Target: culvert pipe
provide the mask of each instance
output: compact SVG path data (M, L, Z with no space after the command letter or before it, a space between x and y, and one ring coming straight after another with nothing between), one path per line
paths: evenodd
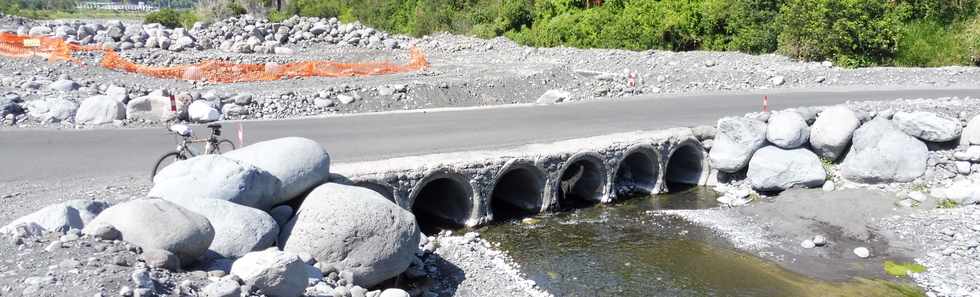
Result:
M613 188L617 198L626 198L635 195L647 195L657 192L658 181L660 168L659 156L656 150L652 146L646 145L636 145L626 150L618 164L614 181Z
M464 228L473 208L473 189L462 175L446 172L437 172L430 175L419 182L410 194L411 210L415 216L421 230L426 234L433 234L443 230Z
M511 161L501 169L496 177L490 196L490 212L494 220L503 221L535 215L544 209L544 191L547 177L543 170L536 166L532 162L522 161Z
M607 180L607 170L601 158L595 153L581 153L571 156L561 169L559 177L554 188L556 192L554 196L557 200L559 210L580 208L593 205L602 201L604 197L604 192Z
M708 167L705 157L706 153L701 144L695 140L689 139L676 145L669 155L666 167L664 179L667 185L667 191L677 191L699 185L704 177Z

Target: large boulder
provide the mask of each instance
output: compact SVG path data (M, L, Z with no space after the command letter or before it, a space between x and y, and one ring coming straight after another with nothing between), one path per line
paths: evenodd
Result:
M757 151L753 156L748 167L747 176L754 190L761 191L779 191L798 186L811 188L822 186L826 178L826 173L818 157L806 148L784 149L774 146L767 146Z
M104 124L111 123L116 120L120 120L125 119L126 113L125 106L120 102L110 96L102 95L86 98L81 104L76 113L76 123L89 124Z
M138 97L130 100L126 106L127 117L134 119L138 119L150 121L170 121L176 119L180 113L187 110L188 102L179 101L175 99L174 106L177 111L173 111L169 97L165 96L160 92L155 92L146 96Z
M216 121L220 119L220 112L215 108L205 101L201 100L198 100L191 103L188 109L188 115L191 120L198 122L209 122Z
M369 287L396 276L404 271L414 259L420 237L420 233L413 214L391 202L381 195L367 188L332 183L328 183L315 188L306 198L295 215L284 228L278 241L285 251L310 254L322 265L352 272L354 283L364 287Z
M32 117L40 120L43 122L58 122L70 120L75 116L78 105L71 101L57 97L41 99L27 102L27 106L28 114Z
M186 208L207 218L214 229L214 239L210 245L208 254L205 258L239 258L250 252L264 250L274 245L279 234L279 226L270 215L263 211L222 200L212 199L191 199L183 200L171 200Z
M253 165L268 172L279 179L281 187L276 198L269 202L272 204L279 204L290 200L327 181L329 176L330 157L324 149L316 142L309 139L297 137L285 137L256 143L224 154L226 157Z
M162 198L173 201L188 200L217 199L231 202L250 207L266 210L278 203L276 199L281 186L279 180L267 172L247 163L226 157L222 155L202 155L167 166L154 177L154 185L150 190L148 196Z
M83 228L83 234L96 234L102 226L110 226L119 232L122 240L132 243L146 249L162 249L177 255L183 265L191 264L206 253L215 235L214 230L207 218L166 200L149 198L130 201L108 208Z
M966 127L963 131L960 140L960 145L980 145L980 114L972 118L968 123Z
M296 254L284 253L273 248L262 251L249 253L234 262L231 268L231 274L238 276L249 286L270 297L294 297L301 296L308 284L308 275L305 263Z
M790 111L774 113L769 119L766 132L766 137L769 142L781 148L788 149L792 149L800 147L806 144L809 140L810 130L804 118L799 113Z
M75 91L75 90L79 89L80 85L74 81L66 79L60 79L48 85L49 89L54 91L65 92Z
M755 151L766 144L766 124L761 121L742 117L727 117L718 121L718 129L714 144L709 154L709 157L712 167L724 172L733 173L743 169L747 164Z
M934 142L947 142L959 138L962 131L962 126L958 120L943 117L931 112L896 112L893 117L894 124L902 131L909 135L925 141Z
M910 182L924 173L927 165L928 153L925 143L906 134L897 128L891 121L884 119L876 119L855 130L852 147L842 164L841 171L843 177L850 180L865 183Z
M17 226L28 224L36 224L44 229L44 230L63 233L71 229L81 229L105 209L109 207L108 203L104 201L77 199L79 200L71 200L61 203L47 206L37 211L19 218L8 224L0 228L0 234L13 234L16 230Z
M861 122L855 113L845 106L835 106L826 109L818 115L817 119L811 127L810 134L810 139L811 147L818 156L832 160L837 160L842 154L851 140L852 135L855 129L859 127Z

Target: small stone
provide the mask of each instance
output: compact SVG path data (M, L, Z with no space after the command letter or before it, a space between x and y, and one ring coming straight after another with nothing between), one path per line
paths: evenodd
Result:
M154 282L147 269L138 269L131 274L131 279L137 288L141 288L150 289L154 288Z
M125 297L130 297L134 295L133 289L128 286L122 286L119 291L119 295Z
M870 257L871 253L869 249L865 247L858 247L853 250L854 254L860 258L866 258Z
M54 251L59 249L64 248L64 246L62 242L58 241L53 241L55 242L51 242L48 246L46 246L44 250L48 252L54 252Z
M827 244L827 240L824 236L820 235L816 235L812 240L815 246L821 247L826 245Z
M770 79L771 84L775 86L780 86L784 84L785 82L785 77L783 76L775 76Z
M353 103L355 100L355 98L354 97L349 95L341 94L342 95L338 95L337 98L341 103L346 105L347 104Z
M836 188L835 182L827 180L829 181L825 181L824 185L822 186L822 190L825 192L831 192L835 190Z
M927 195L923 193L918 191L913 191L915 192L910 192L908 195L909 198L915 201L920 203L925 201L927 199Z
M181 267L179 258L174 254L168 251L159 249L147 249L142 253L142 258L147 265L152 268L157 268L175 271Z
M812 240L808 239L806 240L804 240L801 244L802 247L806 249L811 249L815 247L816 246L814 242Z

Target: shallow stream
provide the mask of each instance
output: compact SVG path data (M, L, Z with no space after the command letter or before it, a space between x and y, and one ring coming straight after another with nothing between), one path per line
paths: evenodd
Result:
M822 281L788 271L769 261L735 250L721 238L707 229L687 222L677 217L657 214L658 209L692 209L715 207L717 194L705 188L693 188L679 193L632 198L618 204L602 205L565 212L546 214L523 221L514 221L487 226L479 230L483 238L496 243L518 263L525 274L542 288L557 296L919 296L917 290L890 282L859 279L843 283Z

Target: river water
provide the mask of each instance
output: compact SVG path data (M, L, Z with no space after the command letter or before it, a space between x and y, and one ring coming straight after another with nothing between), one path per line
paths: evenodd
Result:
M908 286L883 281L860 279L842 283L822 281L787 271L770 262L732 249L730 245L707 229L687 222L677 217L657 214L657 209L691 209L716 207L717 192L702 188L693 188L679 193L632 198L616 204L602 205L565 212L545 214L523 221L514 221L487 226L479 230L483 238L496 243L518 263L525 274L542 288L557 296L919 296L918 290L909 290Z

